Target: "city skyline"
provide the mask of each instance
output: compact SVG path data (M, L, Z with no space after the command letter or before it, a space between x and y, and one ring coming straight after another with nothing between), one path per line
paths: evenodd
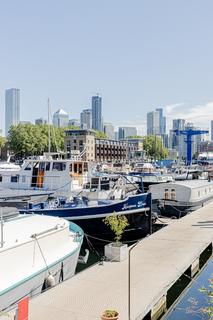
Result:
M164 106L159 107L155 107L155 110L160 110L161 108L165 117L164 121L166 121L166 132L169 133L173 126L173 119L183 119L187 122L192 123L198 127L209 130L209 134L211 134L211 123L213 115L212 116L213 103L210 103L205 106L199 106L190 108L191 113L184 114L185 104L180 102L180 104ZM117 131L121 126L126 127L136 127L137 131L139 135L146 135L147 131L147 114L145 118L139 125L137 118L133 121L126 121L121 119L117 124L113 121L105 121L105 118L102 119L103 121L108 123L112 123ZM20 117L20 122L24 123L25 122L29 122L35 123L36 118L32 117L28 119ZM60 108L56 107L53 111L50 106L51 119L51 123L54 115ZM85 109L79 107L79 112L75 117L80 121L81 114ZM89 97L90 106L91 107L85 110L92 110L92 101L91 103L93 97ZM70 120L74 118L73 114L67 112ZM41 118L45 119L45 114L40 114L37 119ZM200 122L195 120L197 119L202 119L206 120L205 123ZM152 109L148 110L148 113L153 113ZM7 91L12 89L6 89L5 92ZM19 91L19 95L20 93L20 89L16 89ZM101 105L102 103L102 96L101 99ZM3 131L5 127L2 127ZM20 110L22 108L19 106ZM104 108L101 109L104 111ZM64 107L61 108L64 109ZM183 112L180 111L183 110Z
M53 3L48 0L44 2L39 1L26 3L21 0L19 3L3 2L0 6L0 31L2 46L0 64L1 71L0 84L0 113L4 114L4 90L11 87L19 87L22 93L22 104L21 119L31 121L42 116L47 118L44 112L47 98L51 100L52 110L56 110L62 105L74 119L79 113L81 106L89 107L89 97L98 91L104 99L103 115L106 122L113 122L117 126L131 126L136 125L140 132L145 132L146 112L160 106L164 106L164 114L171 119L171 107L173 111L173 118L187 118L198 126L207 127L213 104L212 82L213 66L212 56L213 48L211 39L213 23L211 16L213 5L212 1L193 1L175 0L171 2L164 0L160 2L135 0L134 4L121 1L101 3L95 0L85 3L63 0L59 3ZM0 128L4 128L4 122L1 116ZM92 45L94 40L99 45Z

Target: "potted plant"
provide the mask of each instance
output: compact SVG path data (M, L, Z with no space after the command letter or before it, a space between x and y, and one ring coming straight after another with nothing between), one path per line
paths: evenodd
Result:
M112 320L116 320L118 319L118 315L119 315L117 311L115 310L107 310L109 309L105 310L103 314L101 315L101 319L104 320L108 320L108 319Z
M115 239L114 237L115 242L105 245L104 249L105 255L106 258L111 261L122 261L126 259L127 257L127 244L122 244L120 241L124 232L125 228L129 225L128 221L125 215L116 215L115 213L112 215L107 216L104 220L103 220L106 225L109 226L112 231L115 235Z

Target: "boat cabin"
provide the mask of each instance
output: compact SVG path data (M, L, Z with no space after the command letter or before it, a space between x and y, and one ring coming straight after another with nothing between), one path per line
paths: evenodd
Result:
M44 156L30 159L26 159L21 167L16 169L8 170L0 170L0 187L3 187L15 189L35 189L56 190L71 191L72 189L76 189L81 188L83 184L87 182L88 167L88 163L79 159L53 159L50 157L42 157Z

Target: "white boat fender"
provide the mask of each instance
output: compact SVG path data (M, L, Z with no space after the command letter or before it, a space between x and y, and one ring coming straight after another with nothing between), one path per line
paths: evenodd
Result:
M47 288L48 287L54 287L56 283L55 284L55 279L53 275L49 274L45 280Z
M85 256L79 256L78 259L78 263L85 264L87 263L89 256L89 250L87 249L85 249Z

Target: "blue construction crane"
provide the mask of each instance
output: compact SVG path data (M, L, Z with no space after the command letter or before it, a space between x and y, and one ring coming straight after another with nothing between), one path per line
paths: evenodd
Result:
M207 130L199 130L188 129L184 130L173 130L173 133L174 131L176 135L184 135L186 136L186 140L183 140L186 142L187 146L187 154L186 163L187 165L191 165L192 161L192 145L193 141L192 140L192 136L197 135L199 135L209 133L209 131Z

